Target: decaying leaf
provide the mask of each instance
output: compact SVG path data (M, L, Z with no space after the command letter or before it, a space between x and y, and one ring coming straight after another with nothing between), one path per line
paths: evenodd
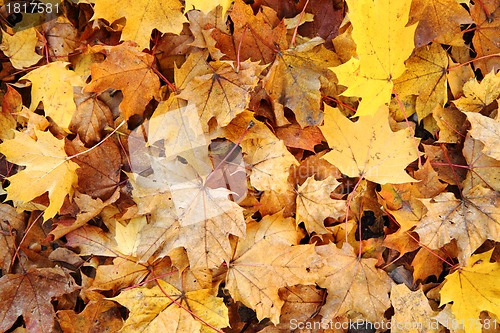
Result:
M2 302L0 309L0 330L5 331L9 329L14 323L18 316L22 315L25 321L27 330L34 332L51 332L54 326L55 312L51 303L52 298L73 292L79 288L71 276L63 271L61 268L35 268L29 270L23 274L8 274L0 278L0 298Z

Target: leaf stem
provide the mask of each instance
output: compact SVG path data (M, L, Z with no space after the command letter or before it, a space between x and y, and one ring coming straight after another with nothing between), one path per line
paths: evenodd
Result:
M87 153L94 149L100 145L116 132L119 128L125 124L126 120L123 120L116 128L98 143L92 147L85 150L74 155L66 157L65 160L68 161L76 157Z
M309 4L309 0L307 0L300 14L298 22L296 27L295 27L291 42L291 47L294 48L295 46L296 38L298 30L299 27L307 6Z

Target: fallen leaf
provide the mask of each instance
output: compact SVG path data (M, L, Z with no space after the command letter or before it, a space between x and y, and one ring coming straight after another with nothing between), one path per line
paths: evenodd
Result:
M108 0L95 2L94 10L94 14L91 20L95 20L102 17L110 23L122 18L126 18L127 22L123 28L121 40L132 40L136 42L141 49L148 48L151 34L153 29L157 29L164 33L169 32L178 34L182 31L183 23L187 21L181 10L182 6L179 0L147 0L139 1L129 0L122 2L118 6L115 2Z
M0 298L2 302L0 309L0 330L5 331L9 330L18 318L21 314L26 324L26 330L32 332L52 332L54 327L55 312L51 302L52 298L73 292L79 288L71 276L63 271L61 268L37 268L29 270L23 274L8 274L0 278Z
M423 47L416 50L414 54L405 62L406 66L406 71L394 81L394 89L400 96L411 95L416 95L416 111L419 119L423 119L434 111L438 106L443 107L447 100L447 79L446 74L448 66L448 55L439 44L431 44L433 45Z
M455 239L459 248L459 260L461 264L466 264L472 253L487 239L495 239L499 237L500 229L500 213L497 207L500 207L500 196L496 192L480 186L476 186L464 194L461 199L455 198L454 194L449 192L442 193L432 199L421 199L428 211L417 226L414 231L419 234L421 243L431 249L438 249Z
M391 332L398 333L402 332L407 333L419 333L424 331L430 333L437 333L441 331L431 325L434 323L428 319L436 314L436 312L432 310L428 300L421 288L416 291L412 291L404 284L393 285L391 289L391 302L394 308L395 313L391 320Z
M472 137L481 141L484 145L482 152L488 156L500 161L500 117L497 113L496 119L489 118L478 113L464 112L467 116L467 119L471 122L472 128L469 132Z
M500 161L492 158L482 153L484 145L481 141L475 140L468 134L464 142L463 153L469 169L466 178L463 182L464 186L463 190L467 191L477 185L481 185L485 187L488 187L496 191L500 191L500 173L497 171L500 170Z
M285 49L289 46L286 37L286 29L274 10L268 7L262 6L255 15L252 7L241 0L236 0L230 14L231 20L234 22L232 34L226 29L217 28L211 31L211 37L216 41L215 45L228 59L235 60L239 57L240 61L249 59L252 61L260 61L264 64L268 64L274 61L276 54L276 48Z
M133 43L124 43L120 45L112 47L103 47L102 50L107 56L103 62L92 65L91 70L92 81L84 88L84 92L90 92L101 93L108 89L114 89L121 90L123 94L123 100L120 105L120 109L127 120L134 114L142 116L145 108L152 98L156 96L160 87L160 82L158 77L154 72L153 68L154 57L148 54L141 52L135 47ZM124 3L119 6L111 5L114 7L128 6ZM145 11L141 6L140 12Z
M209 120L215 117L219 126L227 126L233 118L247 107L250 100L250 93L257 84L258 76L262 71L264 67L248 61L241 63L238 73L233 66L225 62L213 62L209 64L209 69L200 73L185 85L185 87L177 97L186 100L191 104L195 104L197 108L203 130L207 132Z
M233 0L218 0L209 2L197 0L186 0L185 8L185 12L189 11L193 9L199 10L205 13L207 13L218 6L222 6L222 16L224 17L225 14L229 8Z
M23 76L20 80L24 79L32 82L31 100L30 111L36 110L40 102L43 102L45 115L50 117L60 126L64 128L68 128L72 117L76 109L75 103L73 99L73 91L74 87L82 87L85 83L74 71L67 69L69 63L57 61L43 66L36 69ZM56 80L53 78L59 78Z
M298 245L301 237L295 228L295 224L292 218L283 218L282 212L266 216L259 222L251 222L247 224L246 238L239 240L233 253L233 257L229 263L226 281L226 286L235 301L239 301L255 310L259 320L267 317L275 324L279 324L280 312L284 302L279 296L278 289L284 287L299 284L307 285L314 284L317 278L316 256L313 245Z
M493 71L484 76L484 78L479 83L476 78L472 78L463 85L463 90L464 96L453 102L460 111L465 112L479 112L483 110L500 96L500 76L495 75Z
M466 9L461 6L459 2L452 0L435 0L427 1L417 0L412 1L409 24L414 24L418 22L418 26L415 35L415 47L420 47L428 44L433 41L444 44L452 45L453 37L460 34L460 24L472 24L472 19Z
M461 267L456 271L446 276L444 284L440 291L441 298L440 305L441 306L452 301L451 310L459 322L463 321L466 333L478 333L482 332L479 317L481 311L487 311L493 314L500 315L500 302L499 291L497 282L500 277L500 265L495 262L491 263L490 259L492 251L482 253L472 256L466 266Z
M328 217L332 217L337 219L345 215L346 211L346 204L345 200L334 200L330 198L330 193L334 191L340 184L336 179L331 176L321 181L317 181L312 177L308 178L297 190L297 206L296 223L304 222L306 229L309 233L314 232L321 234L328 232L323 223L324 219Z
M357 1L347 0L349 11L349 18L353 27L352 37L356 44L358 59L354 58L339 66L330 68L336 75L340 84L349 88L341 94L345 96L357 96L362 98L355 115L362 116L376 113L380 106L387 104L390 100L393 88L394 80L401 76L405 70L404 62L410 55L414 48L413 38L417 25L407 27L411 1L377 0L378 1L367 0Z
M222 298L215 297L208 289L184 292L159 279L153 288L140 287L124 291L112 299L128 308L130 312L129 316L120 332L158 332L209 332L210 328L220 329L229 326L227 310Z
M276 128L276 135L279 139L283 140L287 147L298 148L307 150L314 151L314 146L320 143L325 140L320 130L316 127L307 127L302 129L299 124L292 124L287 126Z
M293 111L296 117L298 124L302 127L319 125L323 119L323 114L321 110L321 92L320 94L321 83L320 78L325 78L330 79L327 67L340 64L335 55L328 51L321 45L324 41L319 38L314 38L307 42L298 46L295 48L279 52L275 61L271 67L266 77L263 81L263 85L273 104L274 111L277 125L282 126L289 123L284 116L284 107L287 107Z
M381 107L376 114L360 118L357 122L353 123L342 114L337 108L333 108L325 104L325 123L320 128L329 144L333 150L326 154L323 158L340 169L342 173L352 177L362 177L379 184L394 183L403 183L415 181L403 169L418 157L415 145L415 141L411 139L411 135L408 129L394 133L390 130L388 122L388 112L386 107ZM397 142L397 146L387 149L386 142Z
M109 107L94 94L77 94L75 100L77 107L76 111L73 116L69 129L78 134L80 138L86 145L91 146L100 141L104 136L104 129L108 126L113 126L113 116Z
M12 36L2 30L2 43L0 46L0 50L8 57L13 66L17 69L21 69L29 67L37 63L41 58L43 57L35 52L35 48L38 42L37 33L36 29L33 26L32 28L19 31Z
M64 141L56 139L50 132L45 132L34 130L38 139L35 141L28 135L22 132L15 132L15 137L0 144L0 152L5 155L8 160L19 165L25 166L27 168L14 175L9 177L10 184L7 190L7 200L12 200L15 202L25 202L30 201L46 192L50 193L49 194L50 203L44 213L44 220L54 217L63 204L64 198L68 195L71 197L78 180L76 172L78 168L77 164L69 160L64 150ZM26 184L30 184L30 191L26 191Z
M393 280L382 270L375 267L376 259L361 259L353 252L353 248L345 242L342 249L338 249L335 244L330 243L326 245L316 247L316 252L321 256L324 263L323 267L319 272L319 279L316 283L321 287L327 289L328 294L325 305L322 308L320 313L324 318L328 318L347 315L348 316L353 316L357 313L361 314L367 321L381 323L384 319L384 313L390 306L389 294Z
M72 310L61 310L57 312L58 322L65 333L83 333L104 332L117 332L123 325L118 306L112 301L101 299L89 301L85 306L84 310L78 314ZM92 317L92 321L88 319Z
M476 52L477 61L475 61L475 66L480 69L483 75L492 71L497 71L500 67L498 63L498 59L487 57L490 55L498 53L500 50L499 44L500 40L500 36L498 34L498 30L500 27L500 20L497 19L500 13L497 1L495 0L482 0L481 4L478 3L470 6L470 14L475 23L477 32L473 35L472 43Z

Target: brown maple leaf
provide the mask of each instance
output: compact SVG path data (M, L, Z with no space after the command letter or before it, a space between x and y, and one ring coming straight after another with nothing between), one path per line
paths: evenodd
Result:
M26 329L31 332L52 332L54 325L55 312L51 302L52 298L73 292L79 288L71 276L63 271L61 268L33 268L22 274L8 274L0 278L0 330L5 331L12 327L18 316L22 315L26 324Z

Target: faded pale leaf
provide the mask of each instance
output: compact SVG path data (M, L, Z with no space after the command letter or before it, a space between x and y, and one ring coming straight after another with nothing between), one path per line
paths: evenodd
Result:
M476 139L480 140L484 144L483 153L497 160L500 160L500 115L497 114L496 119L489 118L478 113L464 112L467 116L468 120L471 122L472 128L469 132L470 135Z
M349 244L345 243L342 249L338 249L335 244L331 243L316 248L317 253L322 257L325 264L319 272L320 279L317 282L320 287L327 289L328 293L325 305L321 308L321 313L324 317L328 318L347 315L355 316L356 313L360 313L364 319L373 322L381 322L384 317L384 313L390 306L389 293L391 288L392 282L391 278L382 270L375 267L377 259L361 259L353 252L353 248Z
M13 163L27 167L13 176L8 177L10 184L7 190L7 200L24 203L48 192L50 203L44 213L44 221L56 215L63 204L64 199L67 195L72 196L74 188L77 182L77 176L76 171L79 165L69 160L64 149L64 141L56 139L50 132L44 132L35 130L37 141L33 140L28 134L16 131L14 139L3 142L0 146L0 152L5 155L7 159ZM28 183L30 187L28 191L26 187Z
M472 78L463 85L463 92L465 96L461 97L453 102L460 111L465 112L479 112L495 101L500 95L500 75L495 75L494 71L484 75L484 77L479 83L476 78Z
M192 268L214 268L219 266L222 261L229 261L231 250L228 238L229 234L241 237L245 236L245 222L243 216L243 208L227 198L230 192L227 188L217 188L213 189L207 186L201 176L188 164L183 164L177 160L169 161L156 157L153 161L153 170L160 170L165 176L166 181L169 186L175 210L175 214L180 223L179 238L174 245L186 247Z
M280 312L284 302L279 296L277 289L298 284L314 284L317 278L317 256L314 251L314 245L298 245L301 235L296 231L294 221L290 218L284 218L281 212L270 216L265 216L259 223L251 222L247 224L247 238L239 240L232 259L228 265L228 271L226 281L226 286L235 300L241 302L256 311L258 319L269 318L275 324L279 323Z
M253 186L259 190L271 190L282 191L286 187L290 166L299 164L293 155L287 149L283 141L271 138L272 139L265 139L247 140L243 146L243 151L250 156L247 161L252 167L252 172L250 179Z
M393 285L391 291L391 302L394 308L394 314L391 319L391 333L419 333L423 332L432 333L436 333L440 331L436 328L432 327L433 322L428 319L436 314L431 308L428 301L421 288L413 292L404 284L399 285Z
M115 257L119 255L116 251L112 250L116 247L116 241L109 233L105 233L102 229L91 225L86 225L76 230L66 234L67 244L65 245L79 249L79 254L83 256L85 255L104 256Z
M487 239L499 240L500 230L500 212L498 208L500 205L500 195L496 192L477 185L465 194L461 200L456 198L453 193L448 192L442 193L432 199L421 199L428 211L414 230L419 234L421 243L432 249L438 249L455 239L459 248L459 262L465 265L472 253Z
M319 234L328 233L323 222L326 217L338 218L346 214L346 204L345 200L335 200L330 198L330 193L341 184L336 179L331 176L321 181L316 181L313 177L309 177L299 188L297 192L297 208L296 221L298 225L301 221L305 223L306 230L310 233L314 231Z
M336 166L345 174L351 177L363 177L369 180L380 184L393 183L403 183L415 181L404 170L409 163L417 159L418 155L415 141L411 139L411 132L407 129L396 132L392 132L389 126L387 107L381 107L377 113L373 115L362 117L354 123L345 117L337 108L333 108L325 104L325 120L324 125L320 127L332 150L324 156L327 161ZM398 143L389 150L386 144L390 142Z

